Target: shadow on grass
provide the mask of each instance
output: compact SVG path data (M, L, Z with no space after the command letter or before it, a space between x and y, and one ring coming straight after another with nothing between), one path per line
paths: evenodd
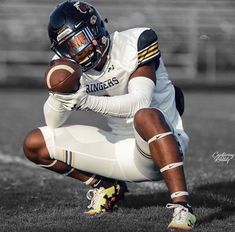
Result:
M198 207L211 208L215 208L219 209L215 212L210 214L198 220L198 224L204 224L212 222L214 220L223 220L235 214L235 205L234 201L235 195L235 182L233 181L227 181L229 182L210 183L203 185L198 186L193 192L192 197L192 204Z
M228 182L210 183L198 186L194 189L190 195L190 202L195 208L201 207L207 209L215 209L216 207L216 212L211 213L204 217L199 217L198 224L204 224L209 223L216 219L223 220L235 214L235 206L234 202L235 194L235 182L230 181ZM139 209L143 207L160 206L165 207L166 203L170 202L169 195L167 192L158 192L144 195L131 195L131 193L127 195L123 204L122 207L127 208Z
M165 206L167 202L171 201L170 200L167 192L157 192L155 193L139 195L133 195L129 194L125 196L125 200L123 203L122 207L127 208L139 209L143 207L160 206Z

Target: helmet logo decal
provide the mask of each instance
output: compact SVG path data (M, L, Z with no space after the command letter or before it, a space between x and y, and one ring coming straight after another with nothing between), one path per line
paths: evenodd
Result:
M77 28L83 23L81 22L75 25L73 26L76 28Z
M95 25L97 21L97 18L94 14L90 19L90 23L91 25Z
M73 6L79 11L84 14L86 14L90 9L91 8L87 5L79 1L77 1Z
M101 38L101 42L106 45L107 43L108 38L104 36Z

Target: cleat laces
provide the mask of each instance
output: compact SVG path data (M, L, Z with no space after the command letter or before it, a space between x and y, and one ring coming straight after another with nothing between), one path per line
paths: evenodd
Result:
M105 189L102 187L98 189L92 189L88 191L86 195L87 199L91 201L90 205L87 206L87 208L96 208L97 204L99 203L100 199L103 196L100 193Z
M166 208L174 209L173 218L174 219L176 223L180 224L184 222L186 219L188 215L189 210L185 207L179 204L170 204L170 203L166 205Z

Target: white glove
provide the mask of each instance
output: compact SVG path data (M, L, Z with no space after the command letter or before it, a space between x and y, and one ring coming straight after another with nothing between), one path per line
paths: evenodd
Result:
M85 105L87 99L86 86L82 87L76 92L72 94L66 94L48 93L52 96L60 102L61 102L62 106L66 109L70 111L78 110L80 109L84 109L86 108Z

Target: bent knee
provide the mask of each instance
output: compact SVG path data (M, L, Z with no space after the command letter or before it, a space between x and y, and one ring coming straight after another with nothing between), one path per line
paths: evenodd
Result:
M25 156L30 160L34 162L38 162L36 161L40 158L39 156L43 153L41 152L45 147L46 146L45 143L44 138L40 130L38 129L34 129L36 130L31 131L26 137L23 143L23 148Z
M158 109L154 108L143 108L139 110L138 110L135 115L134 118L135 126L137 126L137 127L142 125L146 125L146 124L154 122L155 123L161 123L161 121L164 121L164 117L162 113Z

